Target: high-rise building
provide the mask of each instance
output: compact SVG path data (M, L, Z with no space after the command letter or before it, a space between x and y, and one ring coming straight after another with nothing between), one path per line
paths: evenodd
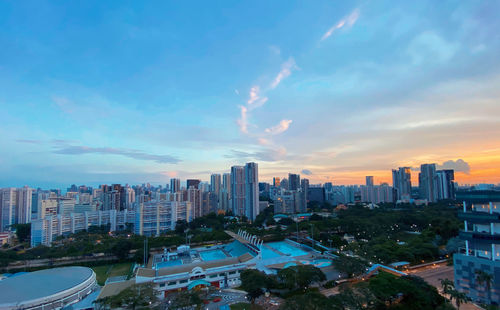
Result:
M455 199L455 193L454 174L454 170L450 169L446 169L448 170L438 170L436 173L437 178L438 194L438 198L439 200L446 199Z
M22 224L31 223L32 203L32 194L33 190L26 186L25 187L17 189L17 223Z
M245 165L245 214L249 219L253 221L260 212L259 205L259 191L258 168L258 164L251 162Z
M1 219L0 223L1 223L0 231L6 231L10 229L10 225L16 224L17 212L17 192L15 188L4 188L0 190L0 209L1 213L0 214Z
M398 170L393 169L392 171L393 187L396 192L397 200L407 199L409 200L411 196L411 167L399 167Z
M498 275L500 274L500 202L493 202L485 203L483 202L475 203L476 199L471 196L469 201L463 203L463 211L458 213L458 218L464 221L463 229L459 233L459 237L465 244L465 248L459 248L458 252L453 255L454 275L454 285L457 290L464 293L475 302L486 304L500 304L500 279ZM490 277L490 284L478 283L478 275L485 275ZM483 201L485 196L482 192L478 199Z
M276 187L280 187L280 178L278 177L273 177L273 186Z
M436 164L422 164L420 169L419 178L419 195L421 199L427 199L428 202L436 202L438 198L438 191L436 171Z
M211 177L210 190L218 196L220 196L219 195L221 188L221 175L219 174L212 174Z
M331 192L333 188L333 186L332 182L325 182L324 185L324 190L327 192Z
M309 200L308 196L309 186L309 179L304 178L304 179L301 180L301 188L304 202L304 206L305 210L302 210L305 212L307 208L307 204Z
M232 211L235 216L246 216L245 207L245 166L231 166L231 203Z
M374 177L372 176L366 176L366 186L374 186Z
M170 181L170 191L171 193L175 193L179 191L180 189L180 179L176 178L171 178Z
M300 187L300 175L298 174L293 174L289 173L288 178L288 189L291 190L298 190Z
M201 205L202 201L202 191L198 189L193 186L191 186L187 191L188 199L187 199L191 204L191 208L192 216L190 216L194 219L195 218L201 217L203 214Z
M187 189L190 189L188 188L193 187L197 189L199 188L199 184L201 183L201 180L197 179L187 179L186 184L187 185Z

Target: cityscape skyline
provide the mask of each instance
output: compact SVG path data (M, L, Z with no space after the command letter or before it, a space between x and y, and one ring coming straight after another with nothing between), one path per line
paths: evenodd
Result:
M259 179L271 183L273 177L286 177L289 172L307 176L311 183L363 184L366 176L373 176L376 184L391 183L391 169L399 167L418 167L425 163L438 163L438 169L453 169L458 184L500 183L500 123L499 119L500 43L498 36L500 3L493 1L463 3L423 1L409 3L327 2L304 3L291 1L240 3L229 8L219 4L200 2L196 11L188 3L104 3L96 1L73 3L30 2L0 2L0 45L7 47L0 51L0 146L0 186L65 187L71 184L167 184L171 178L210 180L210 174L227 172L226 167L250 161L259 162ZM418 171L412 171L412 180L418 179Z

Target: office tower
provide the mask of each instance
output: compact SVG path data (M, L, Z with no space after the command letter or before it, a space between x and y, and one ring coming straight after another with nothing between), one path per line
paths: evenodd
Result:
M32 194L33 190L26 186L25 187L17 189L17 217L16 222L19 224L25 224L31 222L32 210Z
M212 174L211 177L210 188L211 192L215 193L218 196L220 192L221 188L221 175L219 174Z
M172 178L171 180L170 178L170 191L171 193L175 193L179 191L180 189L180 179L176 178Z
M282 180L281 178L280 184L280 188L287 189L289 189L289 182L287 178L283 178Z
M15 188L4 188L0 190L0 208L1 214L0 212L1 222L0 231L6 231L10 229L10 225L16 224L17 210L17 192Z
M298 174L293 174L289 173L288 178L288 189L291 190L298 190L300 187L300 175Z
M308 198L310 202L313 202L314 201L319 203L322 204L325 202L325 189L324 187L314 186L310 186L308 192Z
M436 172L436 168L435 164L422 164L420 169L419 178L419 194L421 199L427 199L428 202L436 202L438 195L437 179Z
M374 186L374 177L372 176L366 176L366 186Z
M458 218L464 221L464 227L459 233L459 237L465 244L465 248L459 248L458 252L453 255L454 269L454 285L457 290L464 293L475 302L487 304L500 304L500 240L500 202L495 202L483 203L485 202L474 203L477 201L484 201L485 197L483 192L480 197L475 198L471 196L467 202L463 201L463 211L458 213ZM491 281L488 286L484 283L478 283L478 276L482 274L491 276Z
M324 183L324 190L327 192L331 192L333 188L333 186L332 182L328 182Z
M231 185L231 173L224 173L222 177L222 188L220 193L219 202L219 207L217 207L221 210L226 211L232 210L231 199L232 186Z
M455 199L455 193L454 174L454 170L450 169L446 170L440 170L436 172L437 179L438 193L438 198L439 200L446 199Z
M200 185L201 180L197 179L187 179L186 183L187 187L188 190L191 187L193 187L197 189L199 188L199 183Z
M301 189L303 197L303 210L299 211L301 212L305 212L307 209L307 204L309 200L308 196L309 186L309 180L304 178L304 179L301 180Z
M42 200L38 198L42 195L40 195L38 190L32 192L32 215L32 219L36 219L38 218L39 208L39 201L41 201Z
M280 178L278 177L273 177L273 186L276 187L280 187Z
M247 218L253 221L260 212L259 206L258 173L258 164L251 162L245 165L245 214Z
M408 167L401 167L397 170L393 169L392 171L393 187L396 192L397 200L406 199L410 200L411 194L411 169Z
M246 216L245 207L245 166L231 166L231 205L232 211L235 216Z

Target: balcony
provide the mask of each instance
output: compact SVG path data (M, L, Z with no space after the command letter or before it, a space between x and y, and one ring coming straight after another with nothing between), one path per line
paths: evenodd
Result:
M484 241L488 243L500 243L500 234L493 234L493 236L490 232L470 231L461 231L459 232L459 236L462 240L477 241Z
M459 212L458 214L458 218L462 220L466 220L472 223L500 223L500 214L495 212L490 214L491 213L479 211L468 211L466 212Z
M457 254L460 254L465 255L478 258L488 260L493 260L492 253L491 251L477 250L473 249L469 249L469 251L468 255L467 254L466 248L461 247L460 249L459 247ZM496 253L495 261L500 261L500 253Z

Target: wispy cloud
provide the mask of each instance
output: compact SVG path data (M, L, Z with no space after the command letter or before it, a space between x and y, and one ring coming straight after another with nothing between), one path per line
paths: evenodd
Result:
M356 9L352 11L349 15L343 18L330 28L328 30L322 37L320 41L324 41L325 40L332 35L335 31L344 27L348 28L352 27L359 17L359 10L357 7Z
M248 124L247 115L248 111L247 107L243 106L240 106L240 117L237 121L239 127L241 132L247 134L248 132Z
M240 160L256 160L270 162L284 160L287 155L287 150L283 147L279 147L267 148L260 151L253 152L249 152L236 150L232 150L231 154L224 156L227 158L236 158Z
M265 129L265 132L269 134L274 135L282 133L287 130L292 122L292 120L288 120L284 119L285 120L281 120L279 124L275 126Z
M247 102L249 108L252 109L256 108L261 106L267 102L268 98L264 96L261 97L260 92L260 87L258 86L253 86L250 90L249 94L249 98Z
M297 66L293 57L291 57L284 63L283 63L280 71L272 82L270 86L271 89L275 89L281 82L284 79L291 75L291 73L293 69L297 69Z
M19 139L15 141L21 143L34 144L39 144L44 143L40 140L36 140L26 139Z
M56 149L53 153L57 154L70 155L96 154L109 155L119 155L134 159L143 160L147 160L156 162L162 164L168 163L169 164L176 164L180 162L180 160L170 155L164 155L150 154L139 150L104 147L75 146L64 146Z
M307 175L308 175L308 176L313 174L312 171L307 169L303 169L301 172L302 174Z

